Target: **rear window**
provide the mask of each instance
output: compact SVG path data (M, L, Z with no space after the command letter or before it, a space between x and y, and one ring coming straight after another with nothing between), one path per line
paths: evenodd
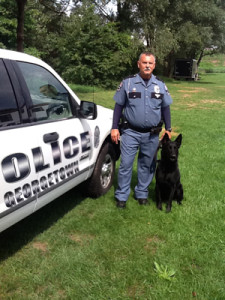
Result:
M20 119L17 105L16 100L8 74L2 61L1 59L0 61L0 127L15 125L20 123Z

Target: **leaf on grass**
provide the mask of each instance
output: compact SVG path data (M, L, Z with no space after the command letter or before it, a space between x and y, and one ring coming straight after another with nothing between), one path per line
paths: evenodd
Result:
M156 262L154 262L155 268L156 273L158 274L159 278L163 278L163 279L171 281L175 279L174 277L176 272L174 269L170 269L166 266L160 265Z

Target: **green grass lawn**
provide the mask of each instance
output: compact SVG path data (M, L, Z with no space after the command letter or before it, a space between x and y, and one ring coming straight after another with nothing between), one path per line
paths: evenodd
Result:
M200 71L203 71L207 73L225 73L225 55L223 54L213 54L215 55L211 55L203 57L203 59L200 65Z
M0 234L0 299L59 299L92 300L126 300L130 299L151 300L225 300L225 188L225 74L203 74L198 82L169 80L167 84L174 101L171 107L173 136L183 133L183 141L180 151L179 163L184 191L184 199L181 207L174 203L170 214L157 210L154 200L154 180L150 187L149 206L140 207L131 194L125 210L116 209L114 195L116 183L106 195L94 200L83 196L80 190L76 188L39 211L6 231ZM91 100L110 108L114 108L113 91L96 90L94 96L91 90L86 93L80 91L76 92L82 99ZM132 181L132 191L136 183L136 166L135 164Z

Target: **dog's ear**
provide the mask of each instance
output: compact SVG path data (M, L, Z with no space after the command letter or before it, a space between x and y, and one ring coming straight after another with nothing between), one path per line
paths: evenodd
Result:
M167 142L170 141L169 135L166 133L165 133L161 141L162 143L162 144Z
M178 148L180 148L182 141L182 134L179 134L175 141L177 144Z

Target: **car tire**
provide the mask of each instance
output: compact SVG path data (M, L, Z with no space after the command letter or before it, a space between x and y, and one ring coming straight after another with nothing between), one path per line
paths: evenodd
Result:
M105 194L111 187L113 183L115 171L115 165L116 161L115 156L116 158L115 152L113 147L110 143L106 143L102 148L99 155L92 175L88 181L86 187L86 192L87 190L89 196L95 198Z

